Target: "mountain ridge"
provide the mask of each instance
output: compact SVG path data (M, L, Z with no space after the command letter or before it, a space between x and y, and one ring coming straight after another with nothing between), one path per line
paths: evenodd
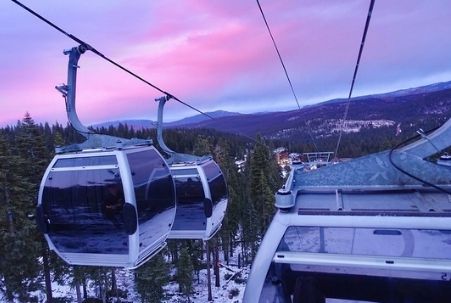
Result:
M271 139L284 139L293 140L299 132L311 132L314 137L326 137L338 132L346 103L347 99L333 99L294 110L275 112L244 114L233 112L219 111L213 112L215 119L210 119L204 115L199 115L164 124L168 128L210 128L226 132L254 136L258 134ZM345 133L357 132L369 128L391 128L394 134L397 128L408 125L412 127L420 121L442 121L451 118L451 81L436 83L419 87L398 90L390 93L376 94L352 98L349 109L347 125L344 130ZM155 128L155 123L149 120L138 120L135 124L132 119L119 122L138 129L146 126Z

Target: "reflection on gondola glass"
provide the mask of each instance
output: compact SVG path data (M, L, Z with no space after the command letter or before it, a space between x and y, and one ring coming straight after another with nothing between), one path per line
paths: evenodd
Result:
M192 169L197 174L180 176L180 173L186 173L184 169L182 172L175 170L173 172L176 186L177 200L177 204L176 219L174 223L173 230L204 230L206 225L206 218L204 212L204 202L205 196L201 180L196 170Z
M227 191L223 176L217 164L210 158L194 163L178 163L170 167L173 175L176 187L177 205L177 210L173 228L169 236L171 239L209 239L217 232L221 225L227 205Z
M154 150L148 150L127 154L135 192L138 215L138 220L140 235L140 250L144 250L157 239L164 236L167 232L166 228L158 225L165 225L167 228L168 211L172 212L175 205L175 195L173 182L169 169L158 153ZM161 217L162 220L157 220Z
M57 249L61 252L82 253L128 254L128 236L125 231L122 213L122 208L124 201L122 186L118 168L113 169L84 169L65 171L54 171L49 173L45 185L42 202L47 218L49 235Z
M345 254L372 256L408 257L417 258L444 259L451 259L451 232L438 230L398 229L385 229L334 227L293 227L288 228L278 248L279 251L307 252L312 253Z
M353 302L357 303L382 302L437 303L448 302L451 294L451 286L448 280L426 280L407 278L396 278L383 276L382 271L380 276L367 275L364 271L360 274L346 274L337 268L334 273L322 273L309 271L307 266L302 268L293 264L272 262L260 293L259 303L300 303L319 302L323 303L334 302Z
M211 199L214 205L215 205L222 200L227 198L227 190L225 181L219 167L214 162L210 162L203 167L210 189L211 195Z
M52 168L74 167L94 166L107 165L117 165L117 160L115 156L94 156L92 157L86 157L70 158L66 158L58 159Z
M451 294L451 286L447 273L442 273L439 266L435 271L427 267L428 262L447 262L451 257L451 231L444 230L370 228L340 227L305 227L293 226L287 228L267 273L260 295L259 302L290 302L327 302L332 299L356 302L447 302ZM403 270L406 265L419 265L416 270Z

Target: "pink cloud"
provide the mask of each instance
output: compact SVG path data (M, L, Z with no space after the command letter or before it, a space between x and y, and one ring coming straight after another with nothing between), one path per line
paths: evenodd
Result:
M188 94L207 88L212 89L219 89L223 86L237 74L247 74L255 69L260 69L269 60L274 62L273 51L267 43L265 33L246 26L235 19L204 31L187 32L180 43L162 53L155 54L151 53L139 56L133 56L125 61L128 65L145 67L145 72L164 85Z

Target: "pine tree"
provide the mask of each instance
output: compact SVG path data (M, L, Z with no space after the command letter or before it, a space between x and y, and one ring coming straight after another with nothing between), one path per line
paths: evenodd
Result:
M203 256L202 245L202 241L198 240L188 240L183 243L187 243L187 247L191 260L193 266L193 270L194 272L197 276L198 284L200 280L200 271L203 267L202 260Z
M75 289L77 298L77 303L82 303L83 299L87 299L86 289L83 290L84 295L82 298L81 287L86 286L86 282L90 273L92 269L87 267L81 266L72 266L65 263L57 256L53 252L50 256L52 266L52 270L54 281L61 285L67 284L68 279L71 287Z
M37 277L39 272L38 261L38 255L36 252L40 251L39 241L36 241L36 231L34 222L30 221L29 216L34 212L31 194L33 186L29 181L28 176L24 174L22 168L27 163L17 155L1 134L0 139L0 192L3 201L0 208L0 256L0 274L3 278L4 283L6 290L7 299L12 300L14 296L23 301L30 301L29 292L37 289Z
M258 224L259 232L259 236L262 236L265 232L275 211L274 204L274 197L273 195L280 183L280 179L278 169L273 163L275 162L272 157L268 148L259 136L257 139L258 145L257 143L250 159L250 172L249 197L259 218Z
M193 149L193 154L201 156L203 155L207 155L212 153L212 139L204 136L199 136L195 141Z
M258 246L258 242L259 238L258 233L258 224L257 219L258 215L252 203L249 202L244 204L242 211L241 225L242 227L241 237L242 249L242 254L246 261L251 261L256 254ZM251 260L247 260L247 255L249 249L251 256Z
M34 212L34 208L41 179L43 174L50 159L50 155L44 135L46 127L36 125L30 114L26 113L22 121L17 129L16 144L17 153L22 160L23 164L18 172L24 179L28 181L31 187L28 193L30 196L30 202L25 206L29 214ZM32 238L40 248L42 259L42 267L46 285L47 301L51 302L52 298L52 293L50 277L49 250L42 236L35 230ZM47 127L49 132L51 127Z
M193 289L193 285L192 274L194 269L190 255L188 250L186 246L181 249L180 254L179 261L177 265L177 274L176 279L179 285L179 289L181 293L187 296L189 302L190 300L190 295Z
M163 254L159 253L146 263L136 270L135 274L136 278L135 281L135 286L136 290L139 294L143 303L152 303L161 302L164 297L164 291L163 286L169 282L169 266L165 260Z
M177 264L179 259L179 248L180 244L179 241L175 240L167 240L167 245L168 253L170 257L170 261L174 264Z
M228 203L227 210L220 232L221 240L223 247L224 258L228 265L229 252L233 251L233 241L239 229L240 219L243 206L246 184L244 183L245 179L240 175L234 162L234 156L232 155L230 143L224 139L220 139L216 148L215 149L215 158L221 168L226 180L228 187Z

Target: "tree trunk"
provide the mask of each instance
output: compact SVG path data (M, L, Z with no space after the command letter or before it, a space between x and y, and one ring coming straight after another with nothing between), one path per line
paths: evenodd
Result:
M240 260L240 264L239 264L238 268L241 268L241 266L245 266L244 261L244 256L246 252L245 242L243 240L241 247L241 257L239 253L238 258Z
M43 260L43 264L44 274L46 293L47 299L47 303L51 303L53 299L52 294L51 278L50 275L49 260L48 249L44 240L41 241L42 249L41 249Z
M230 236L230 245L229 243L230 255L228 256L233 257L233 238L234 237Z
M6 302L9 303L14 303L14 295L12 291L11 291L9 287L5 286L5 290ZM5 276L4 278L5 282L5 285L9 284L8 283L9 278Z
M212 301L213 300L212 298L211 281L210 264L210 252L208 240L205 242L206 246L207 262L207 279L208 297L208 301Z
M102 299L103 303L107 303L107 293L108 289L107 282L107 277L106 272L104 272L103 283L104 283L102 295Z
M7 219L9 231L10 234L13 235L15 234L14 217L14 215L11 209L10 208L10 198L8 189L8 185L6 174L3 174L4 182L3 181L4 187L3 185L4 193L4 197L6 206L7 214Z
M85 277L83 277L82 282L83 294L83 298L86 300L88 297L87 292L87 288L86 281Z
M111 274L113 275L111 276L112 282L111 286L112 294L116 297L116 301L118 301L118 295L117 286L117 282L115 273L115 269L113 267Z
M11 236L15 235L15 230L13 214L11 210L9 208L10 203L9 194L7 187L6 173L4 176L4 196L7 208L7 217L9 232ZM7 287L5 287L6 298L8 302L13 302L14 300L14 295L12 291ZM5 280L5 285L9 285L8 284L6 280L9 278L5 276L4 278Z
M8 210L7 212L7 216L9 231L10 234L13 235L15 234L14 218L13 214L11 210ZM5 189L5 196L7 191Z
M75 279L75 287L77 299L77 303L82 303L82 298L80 288L80 284L78 279Z
M214 250L214 265L215 283L215 287L220 287L220 280L219 261L219 252L218 243L219 242L215 241Z
M222 245L222 250L224 258L225 261L228 266L229 264L229 255L228 255L230 243L230 239L226 239L227 236L224 236L222 239L223 247Z

